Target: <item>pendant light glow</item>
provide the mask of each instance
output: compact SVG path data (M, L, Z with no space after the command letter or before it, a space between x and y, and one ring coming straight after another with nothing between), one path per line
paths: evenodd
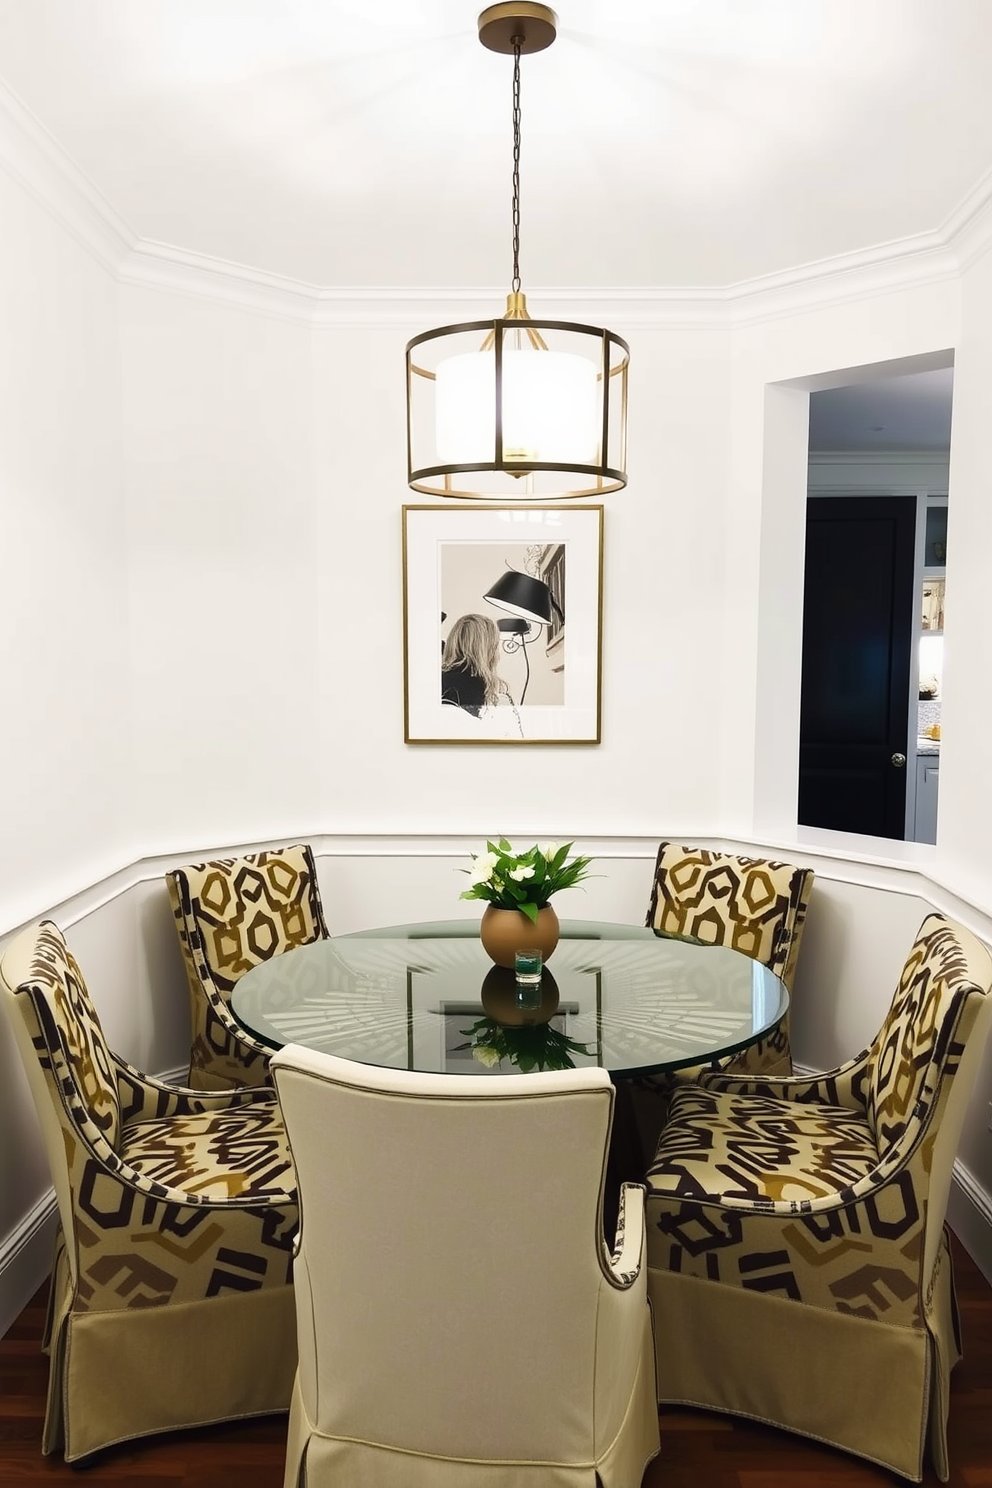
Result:
M587 465L597 460L596 430L597 376L595 364L580 356L562 352L515 349L504 351L502 374L502 438L505 461L528 464L575 460ZM463 465L488 460L495 447L495 357L493 352L474 352L447 357L439 364L436 376L436 424L438 452L442 462Z

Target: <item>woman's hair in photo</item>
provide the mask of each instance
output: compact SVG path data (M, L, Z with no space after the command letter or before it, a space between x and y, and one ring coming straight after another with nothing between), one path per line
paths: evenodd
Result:
M471 613L460 616L453 622L446 639L441 672L465 666L484 680L486 705L495 705L506 686L497 673L499 650L499 632L495 622L483 615Z

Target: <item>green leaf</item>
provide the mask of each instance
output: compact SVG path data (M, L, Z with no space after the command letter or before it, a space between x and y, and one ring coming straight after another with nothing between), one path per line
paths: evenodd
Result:
M529 919L536 924L538 916L538 905L524 901L519 907L521 912Z

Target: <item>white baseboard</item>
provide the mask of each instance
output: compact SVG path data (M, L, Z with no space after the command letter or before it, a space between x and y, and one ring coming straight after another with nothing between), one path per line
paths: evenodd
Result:
M50 1272L57 1221L57 1208L54 1190L50 1189L37 1202L17 1227L0 1246L0 1338L5 1334Z
M986 1279L992 1286L992 1199L977 1183L968 1169L956 1161L948 1200L947 1223L974 1261Z
M43 1194L10 1235L0 1242L0 1338L5 1334L50 1272L57 1221L57 1207L54 1188ZM188 1065L161 1073L158 1077L167 1083L184 1086L188 1073Z

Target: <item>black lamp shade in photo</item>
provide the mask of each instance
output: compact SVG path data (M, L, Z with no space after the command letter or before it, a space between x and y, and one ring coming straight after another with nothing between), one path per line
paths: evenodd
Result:
M552 607L554 603L549 586L541 580L519 571L509 570L503 574L486 593L484 598L496 607L540 625L549 625L552 618Z

